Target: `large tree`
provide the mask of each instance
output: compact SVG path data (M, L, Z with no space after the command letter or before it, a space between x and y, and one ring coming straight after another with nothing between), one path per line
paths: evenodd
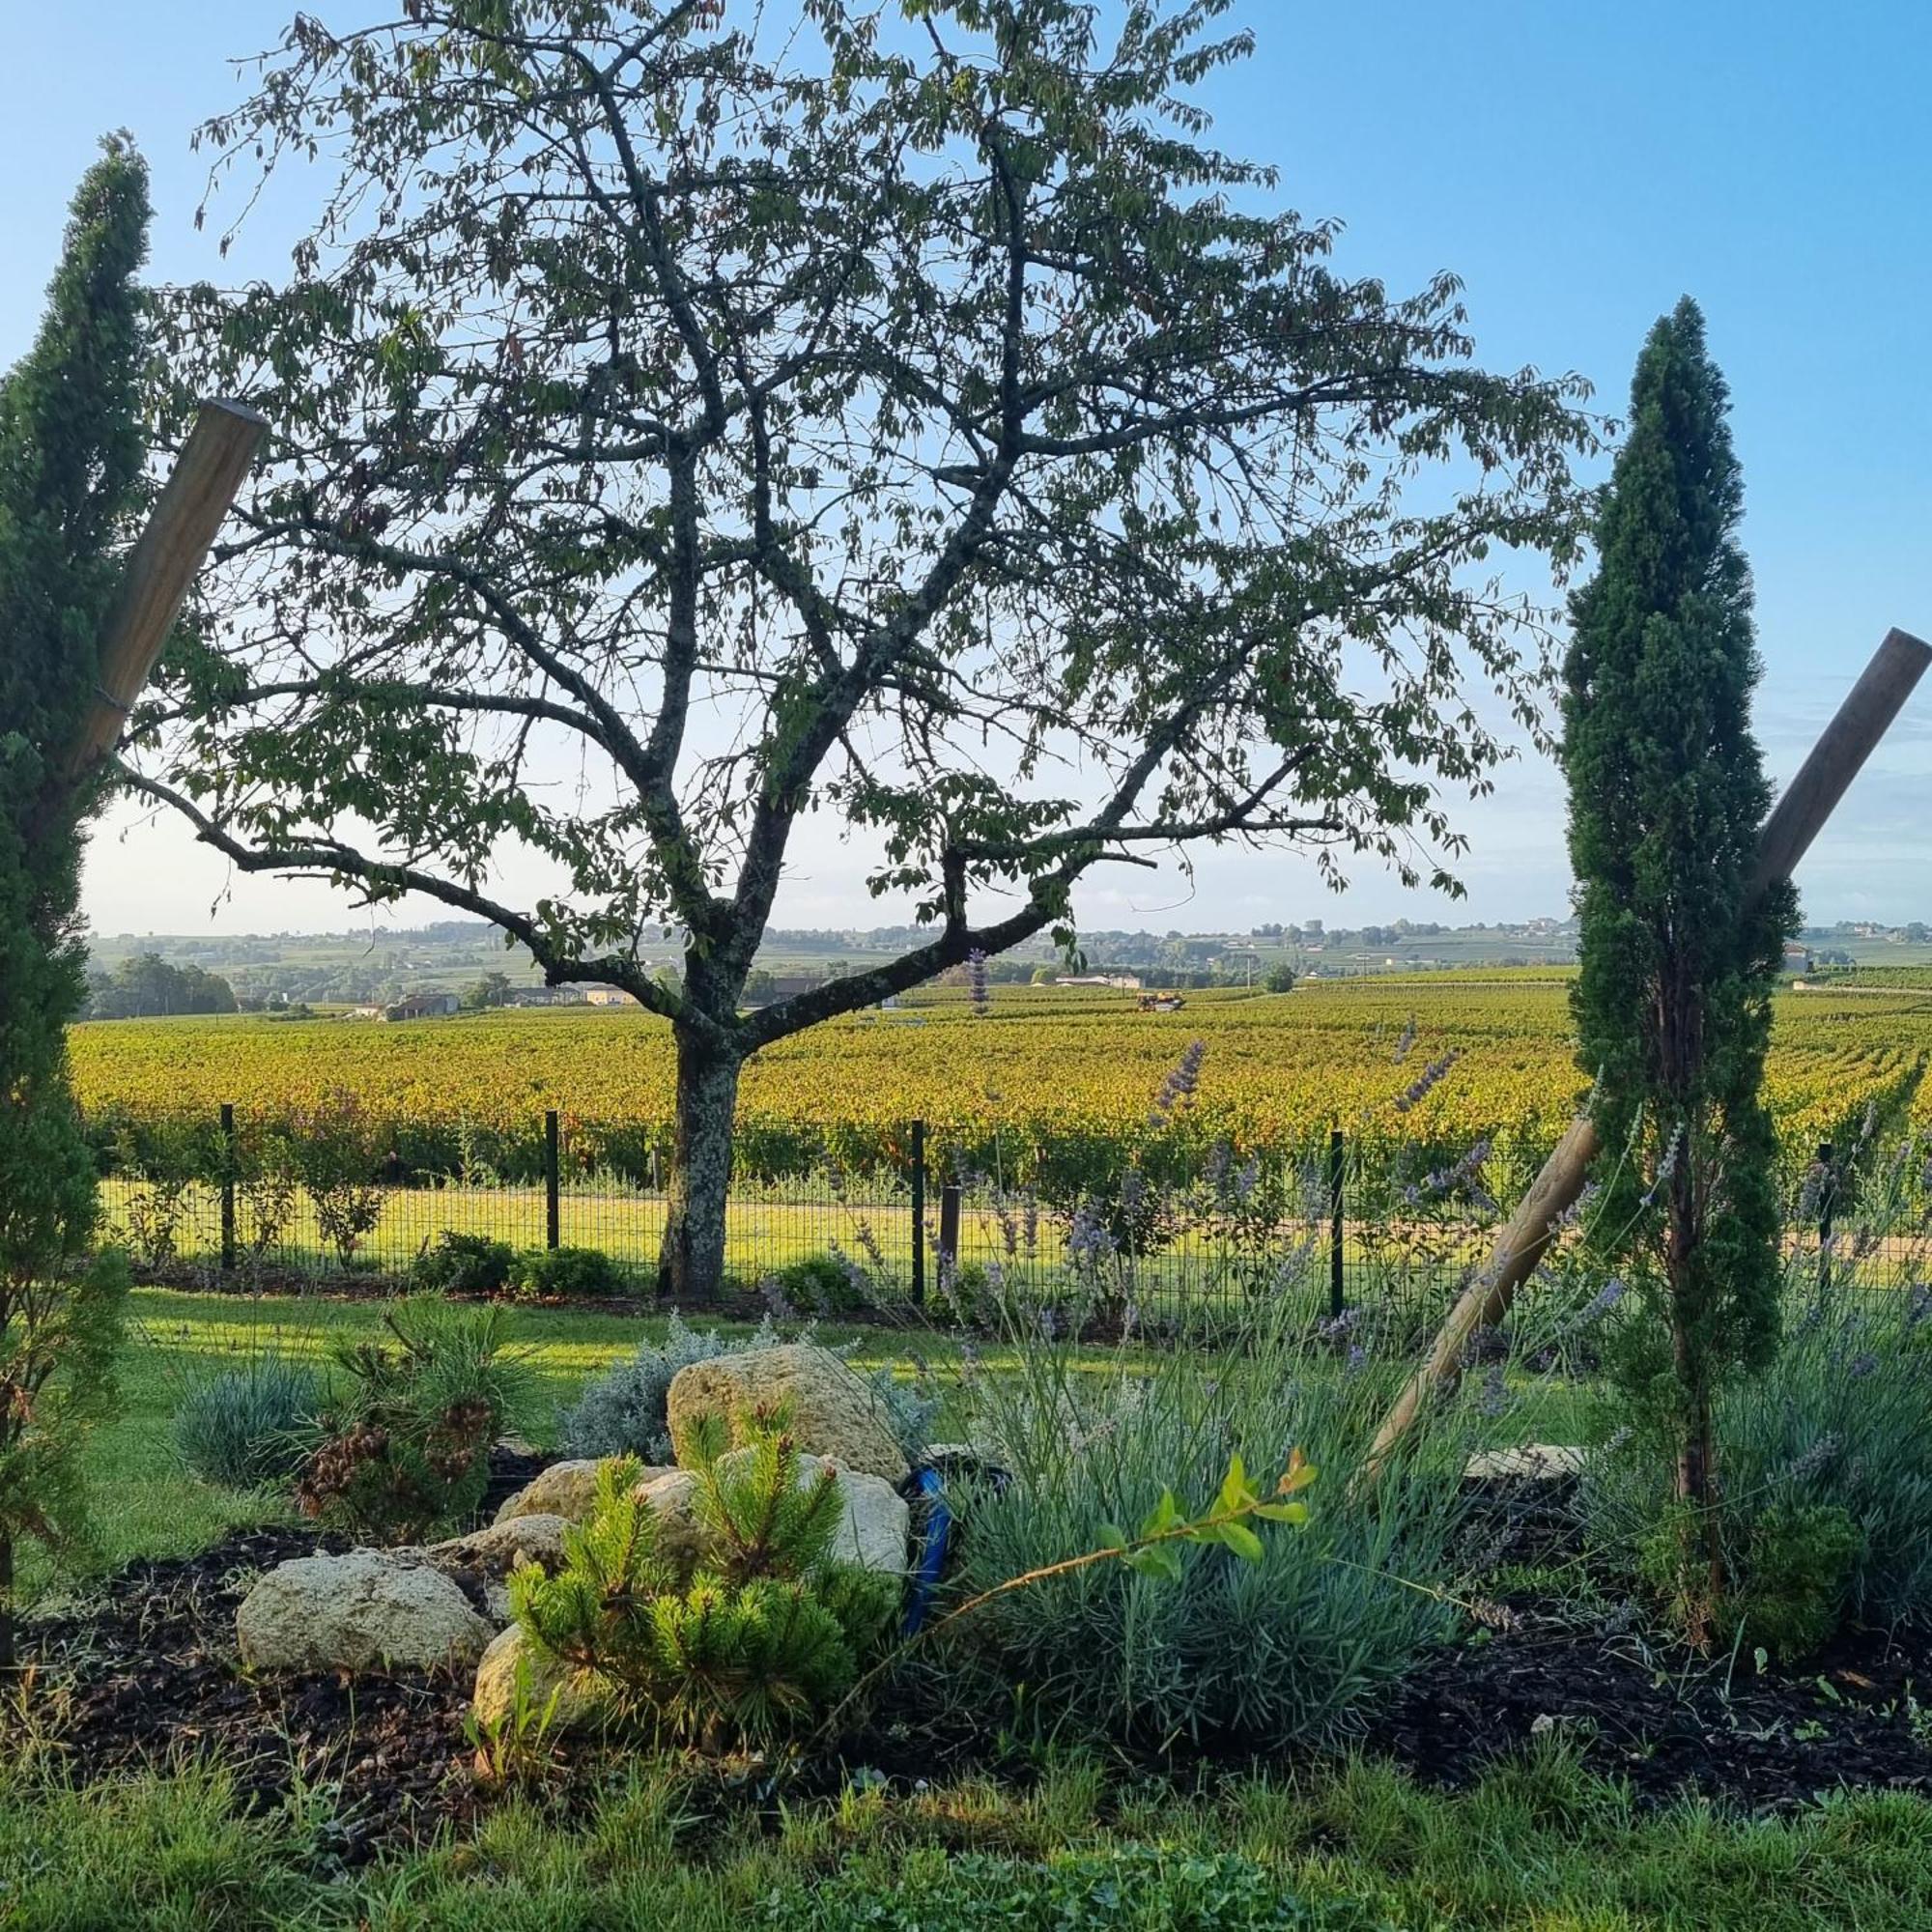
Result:
M146 167L117 141L80 184L43 324L29 353L0 383L0 1666L12 1666L14 1550L22 1533L53 1540L79 1527L83 1499L76 1455L80 1427L104 1402L125 1295L125 1273L113 1258L90 1261L97 1212L96 1168L69 1089L65 1030L85 1000L77 910L81 827L98 797L99 780L77 779L71 762L82 723L97 697L96 639L117 582L116 554L143 474L139 400L144 334L135 274L145 254L148 209Z
M1598 574L1576 593L1566 676L1564 760L1571 795L1570 844L1578 889L1580 972L1572 1000L1604 1147L1605 1193L1594 1222L1640 1293L1645 1319L1629 1325L1620 1369L1644 1419L1659 1426L1675 1469L1682 1605L1694 1633L1706 1630L1725 1583L1716 1509L1712 1394L1727 1371L1764 1362L1776 1343L1779 1225L1774 1130L1760 1093L1775 975L1795 910L1789 883L1754 893L1755 848L1771 796L1748 717L1758 672L1747 565L1737 539L1743 486L1727 425L1727 387L1707 352L1702 315L1688 298L1654 327L1635 369L1627 436L1600 513Z
M411 0L403 21L340 35L299 18L246 103L205 129L226 171L315 167L330 185L286 287L183 290L171 310L178 393L242 392L277 425L275 457L224 560L210 649L184 655L140 782L242 868L326 873L379 898L414 891L497 922L557 981L614 981L675 1028L679 1093L666 1283L690 1295L719 1281L733 1100L744 1058L775 1039L1070 921L1069 889L1091 867L1208 838L1312 840L1331 867L1352 850L1438 877L1455 848L1440 787L1481 786L1500 752L1492 721L1534 712L1542 635L1483 561L1511 549L1564 553L1573 526L1568 458L1592 438L1576 381L1477 369L1452 277L1400 299L1330 268L1331 228L1283 212L1272 175L1214 150L1190 92L1248 43L1209 34L1226 0L1131 0L1109 32L1081 0L812 0L802 10L597 0ZM896 960L742 1014L739 1001L804 818L834 817L880 851L874 890L911 895L933 936ZM513 846L550 862L558 889L528 903L492 887ZM682 982L664 984L638 957L646 921L684 934ZM1429 508L1407 508L1403 487L1429 467Z

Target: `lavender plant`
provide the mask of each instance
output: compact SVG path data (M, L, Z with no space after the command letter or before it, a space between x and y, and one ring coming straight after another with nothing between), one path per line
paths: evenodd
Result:
M1300 1535L1270 1539L1253 1561L1212 1548L1179 1550L1179 1575L1153 1578L1103 1564L1057 1575L986 1607L962 1628L960 1664L1017 1688L1041 1724L1069 1723L1100 1735L1161 1741L1178 1735L1271 1747L1342 1733L1376 1690L1398 1678L1422 1645L1448 1629L1448 1551L1460 1519L1459 1482L1465 1446L1452 1417L1415 1455L1383 1472L1374 1506L1320 1509ZM1113 1524L1142 1520L1168 1489L1183 1494L1210 1492L1232 1455L1267 1467L1288 1444L1302 1444L1334 1495L1346 1495L1402 1365L1371 1362L1341 1374L1293 1309L1250 1304L1234 1331L1182 1336L1183 1347L1149 1353L1126 1344L1100 1365L1061 1338L1033 1337L997 1375L968 1368L974 1437L993 1441L1014 1480L1004 1488L965 1485L954 1498L966 1553L958 1587L966 1597L1107 1544Z

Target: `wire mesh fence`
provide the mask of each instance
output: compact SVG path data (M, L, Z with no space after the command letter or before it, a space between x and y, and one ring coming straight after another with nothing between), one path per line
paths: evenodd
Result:
M780 1307L828 1314L917 1309L971 1321L1016 1296L1040 1310L1103 1307L1151 1330L1191 1312L1296 1296L1315 1318L1369 1305L1423 1324L1434 1320L1487 1259L1502 1209L1524 1177L1489 1173L1480 1160L1408 1180L1383 1146L1357 1148L1339 1132L1298 1157L1238 1162L1225 1147L1159 1167L1125 1149L1111 1163L1033 1147L988 1161L960 1151L984 1143L920 1121L890 1138L897 1159L853 1164L802 1122L761 1138L785 1157L741 1160L725 1209L726 1286ZM104 1222L145 1279L211 1285L404 1284L451 1240L495 1242L514 1252L581 1247L609 1258L636 1296L659 1293L659 1251L671 1208L667 1160L653 1149L623 1169L596 1163L556 1112L541 1118L539 1172L501 1173L481 1162L434 1172L322 1123L313 1135L254 1136L227 1106L215 1121L125 1156L101 1183ZM1785 1235L1790 1270L1871 1288L1902 1287L1924 1276L1923 1227L1879 1226L1849 1211L1850 1194L1814 1190Z

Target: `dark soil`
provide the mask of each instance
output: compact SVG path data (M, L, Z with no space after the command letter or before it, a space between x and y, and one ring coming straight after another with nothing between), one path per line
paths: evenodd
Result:
M1757 1671L1750 1655L1711 1662L1659 1637L1631 1605L1590 1590L1579 1565L1574 1591L1505 1592L1479 1607L1475 1632L1426 1660L1370 1723L1361 1743L1439 1786L1466 1785L1499 1759L1549 1737L1568 1743L1593 1770L1627 1780L1642 1802L1660 1802L1689 1791L1748 1810L1778 1809L1842 1787L1932 1791L1932 1640L1856 1631L1801 1669ZM309 1529L272 1528L239 1535L195 1557L132 1564L83 1603L25 1624L23 1644L76 1775L90 1777L192 1751L213 1752L232 1766L246 1802L272 1807L299 1783L327 1788L340 1826L322 1855L355 1864L390 1843L413 1840L492 1802L463 1731L470 1680L415 1673L253 1681L241 1673L234 1652L234 1612L255 1573L290 1558L343 1546ZM933 1725L917 1718L852 1739L837 1757L794 1768L782 1781L793 1791L834 1790L855 1766L904 1783L987 1761L996 1747L985 1723ZM1476 1532L1493 1564L1549 1564L1573 1558L1571 1518L1549 1483L1493 1484L1477 1514ZM598 1749L581 1746L547 1790L560 1805L600 1765ZM781 1781L753 1765L724 1781L755 1803ZM499 1486L523 1473L504 1461Z
M1801 1667L1758 1669L1751 1651L1705 1659L1657 1630L1639 1605L1598 1588L1582 1560L1565 1484L1528 1481L1490 1484L1471 1523L1487 1565L1544 1566L1562 1581L1561 1588L1506 1591L1477 1608L1477 1628L1460 1643L1427 1658L1372 1723L1365 1743L1433 1782L1452 1787L1471 1782L1497 1759L1548 1737L1566 1742L1593 1771L1627 1781L1640 1799L1661 1801L1691 1792L1752 1811L1783 1808L1843 1787L1932 1791L1932 1640L1916 1634L1850 1630Z
M235 1609L256 1574L285 1560L347 1546L309 1530L270 1529L241 1534L197 1556L133 1564L71 1611L30 1620L21 1633L59 1739L80 1776L91 1776L196 1752L213 1753L233 1769L244 1804L270 1808L299 1783L328 1788L341 1828L334 1852L347 1862L357 1862L384 1842L466 1810L475 1795L463 1725L470 1683L412 1673L350 1678L335 1674L255 1681L242 1675L233 1643Z

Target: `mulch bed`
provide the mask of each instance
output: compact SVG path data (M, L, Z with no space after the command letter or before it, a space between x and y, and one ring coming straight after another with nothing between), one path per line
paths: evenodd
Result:
M270 1808L299 1783L328 1787L340 1827L336 1855L355 1863L386 1840L415 1835L421 1825L466 1812L476 1795L463 1725L470 1682L406 1672L384 1677L326 1675L254 1681L241 1676L233 1643L235 1610L256 1574L284 1560L348 1547L312 1531L276 1528L240 1534L196 1556L132 1564L70 1611L30 1619L22 1629L23 1649L50 1701L58 1740L83 1776L163 1763L186 1752L210 1752L232 1768L245 1804Z
M1849 1631L1802 1666L1759 1672L1748 1645L1735 1657L1702 1658L1660 1633L1636 1605L1579 1589L1574 1599L1508 1593L1480 1607L1483 1627L1462 1643L1430 1656L1374 1719L1364 1743L1432 1782L1452 1788L1472 1782L1497 1760L1547 1738L1566 1742L1592 1771L1626 1781L1640 1800L1662 1802L1690 1792L1755 1812L1784 1808L1843 1788L1932 1791L1932 1639L1910 1633ZM1574 1564L1578 1586L1587 1583L1568 1482L1504 1480L1483 1486L1469 1526L1490 1564Z
M1853 1632L1801 1670L1757 1672L1749 1656L1711 1663L1661 1639L1627 1606L1579 1593L1573 1601L1505 1596L1484 1609L1486 1629L1428 1658L1373 1719L1361 1743L1438 1786L1467 1785L1498 1759L1551 1737L1568 1742L1593 1770L1627 1780L1642 1803L1691 1792L1748 1810L1776 1810L1843 1787L1932 1791L1932 1693L1921 1717L1914 1695L1932 1687L1932 1641ZM342 1546L308 1529L273 1528L242 1533L194 1557L134 1563L71 1607L27 1621L22 1640L78 1776L98 1776L192 1751L213 1751L232 1766L246 1802L269 1808L298 1784L327 1786L340 1828L324 1854L353 1865L391 1843L414 1841L490 1803L464 1733L469 1675L315 1676L256 1682L241 1675L234 1655L234 1611L255 1574L286 1559ZM942 1738L915 1724L851 1741L839 1760L801 1768L804 1790L833 1789L853 1765L903 1783L987 1759L989 1737ZM1511 1563L1562 1555L1571 1523L1554 1485L1497 1483L1478 1510L1478 1534ZM587 1747L560 1772L559 1795L596 1772L599 1754ZM497 1475L506 1493L526 1471L507 1464Z

